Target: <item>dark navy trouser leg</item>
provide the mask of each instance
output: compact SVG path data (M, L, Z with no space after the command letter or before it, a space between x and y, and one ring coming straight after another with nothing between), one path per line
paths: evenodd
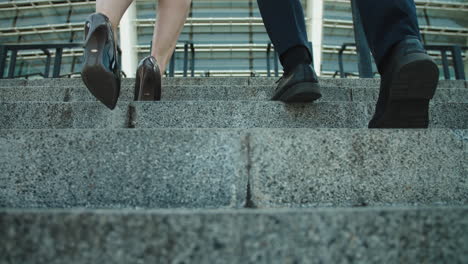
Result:
M301 45L309 48L303 10L302 6L299 0L257 0L260 11L268 34L276 50L280 54L282 54L290 48Z
M414 0L355 0L359 9L364 29L368 43L377 65L379 66L379 71L381 63L389 50L396 44L408 36L414 36L421 40L421 39Z
M363 25L367 40L377 65L380 65L388 51L396 44L408 36L414 36L421 39L417 18L414 0L356 0L359 8ZM299 0L257 0L263 20L269 36L279 54L283 53L290 48L300 45L305 46L309 48L305 24L303 10Z

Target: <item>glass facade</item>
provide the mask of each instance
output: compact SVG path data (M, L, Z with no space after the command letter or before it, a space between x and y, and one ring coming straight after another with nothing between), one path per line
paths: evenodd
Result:
M266 48L269 40L261 20L256 0L193 0L189 17L179 42L190 41L194 42L196 53L195 71L197 76L209 74L213 76L218 75L247 76L253 74L266 76ZM5 44L28 43L58 43L83 42L83 22L88 15L94 11L94 1L61 0L10 1L0 0L0 43ZM468 33L468 0L448 1L417 1L419 21L425 44L455 44L467 47ZM324 0L323 38L322 49L322 76L333 76L338 69L338 51L343 43L354 42L350 4L348 0ZM148 54L157 5L157 1L137 0L137 17L136 22L138 34L137 47L139 59ZM42 50L19 52L15 76L41 76L46 58ZM81 48L65 49L61 72L63 76L76 76L81 66ZM344 56L344 65L347 72L357 72L357 59L353 48L348 48ZM175 70L177 75L181 74L183 66L183 53L180 44L176 54ZM307 1L303 0L303 6L307 9Z

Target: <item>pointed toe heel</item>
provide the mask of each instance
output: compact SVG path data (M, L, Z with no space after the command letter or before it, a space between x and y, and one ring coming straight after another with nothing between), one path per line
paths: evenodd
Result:
M117 48L114 39L114 35L108 18L102 14L94 14L88 17L85 26L85 35L86 37L84 46L83 65L81 72L81 76L84 83L88 89L98 100L111 109L115 109L120 92L120 68L117 53Z

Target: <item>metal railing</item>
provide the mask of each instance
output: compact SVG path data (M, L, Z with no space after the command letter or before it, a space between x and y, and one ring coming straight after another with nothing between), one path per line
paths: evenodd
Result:
M215 17L201 18L195 18L188 18L184 25L186 27L205 27L220 28L229 26L238 26L231 32L244 33L252 26L262 28L263 28L262 17L237 17L219 18ZM81 32L83 29L83 23L79 22L71 22L69 23L61 23L24 26L13 26L0 28L0 34L5 37L10 36L10 37L17 36L41 34L54 34L58 32ZM421 34L435 35L458 36L468 36L468 28L459 26L458 27L448 26L420 25ZM324 18L323 23L323 27L333 29L339 28L342 29L352 30L355 24L350 20ZM136 19L135 22L138 28L154 27L155 19ZM222 32L223 28L218 32Z
M415 4L417 8L426 9L438 10L451 11L455 11L464 12L468 11L468 3L463 2L463 0L456 1L452 1L428 0L415 0ZM351 0L325 0L326 2L333 3L338 3L349 4Z
M267 54L266 58L267 66L267 76L270 77L271 77L271 58L272 48L272 44L271 42L267 44ZM277 52L275 51L273 51L273 56L274 72L274 76L277 77L279 76L278 57Z
M0 45L0 79L3 79L5 74L5 69L8 67L7 78L35 76L41 76L45 78L57 78L61 77L61 70L63 54L64 49L83 48L83 43L60 43L58 44L24 44ZM18 51L25 51L27 50L40 50L46 58L46 62L44 66L44 71L40 73L33 73L26 75L16 76L15 72L17 65ZM195 48L193 42L184 42L183 76L187 78L189 66L189 48L190 50L190 73L192 77L195 75ZM171 57L169 76L174 77L175 61L175 55ZM53 54L54 56L53 73L50 77L50 70ZM118 47L119 61L121 61L121 51ZM8 54L10 59L7 66L7 62ZM78 73L70 73L66 75L77 74ZM52 55L51 50L55 50ZM122 72L125 77L127 75Z
M187 77L188 73L189 55L189 47L190 49L190 56L191 54L190 63L190 71L191 77L195 77L195 50L194 43L190 41L189 41L184 42L183 72L183 77ZM175 50L173 54L171 57L168 76L170 77L174 77L175 75Z
M425 45L425 49L428 51L436 51L440 52L441 56L442 67L445 80L451 80L450 66L447 54L450 51L452 59L452 64L454 69L455 75L455 79L460 80L464 80L466 79L464 67L462 51L468 50L468 47L463 47L456 45ZM356 47L356 43L344 43L338 52L338 62L339 70L332 76L335 77L339 74L340 78L346 78L349 76L355 76L355 74L347 72L344 70L343 55L344 51L349 47ZM372 77L376 75L376 72L372 72Z
M0 8L4 10L11 11L21 10L26 9L36 9L56 7L71 6L87 6L94 7L96 1L86 0L36 0L32 1L20 0L19 1L3 2L0 3ZM427 0L416 0L415 3L418 8L434 9L439 10L448 10L466 12L468 9L468 3L464 3L463 0L455 1L451 2ZM340 3L349 4L350 0L326 0L326 2L335 3ZM153 2L153 0L142 0L140 1ZM244 0L236 0L240 2Z
M343 53L347 46L356 46L356 50L358 58L358 70L360 78L373 78L374 74L372 70L372 65L371 54L365 36L360 14L356 4L356 0L351 0L351 5L353 16L355 41L357 43L344 43L338 53L339 70L341 78L346 78L343 63ZM463 60L462 51L467 49L467 47L461 47L457 45L425 45L426 50L436 50L441 52L442 58L442 63L444 72L444 76L446 79L450 79L450 74L447 57L447 51L451 52L453 60L453 66L455 70L455 78L461 80L466 80L465 76Z
M84 45L80 43L63 43L61 44L24 44L4 45L0 45L0 80L4 76L6 65L6 60L8 56L8 52L11 51L7 77L8 78L14 78L18 53L19 51L30 50L41 50L46 56L46 60L45 67L43 75L46 79L49 77L51 62L51 58L52 56L50 50L55 49L54 64L52 77L57 79L60 75L60 73L62 62L63 49L67 49L81 47Z
M455 79L460 80L466 80L462 51L468 50L467 46L463 47L456 45L425 45L426 50L431 50L440 51L441 55L442 66L445 79L449 80L451 77L447 55L447 52L450 52L452 57L453 66L455 73Z
M9 51L11 51L10 62L8 69L8 78L13 78L15 75L15 70L18 51L27 50L41 50L46 57L46 61L43 76L48 79L50 72L52 53L49 51L55 49L55 54L54 67L52 77L56 78L60 76L60 72L63 50L73 48L82 47L82 43L66 43L64 44L29 44L7 45L0 45L0 78L3 78L6 65L6 61ZM372 68L372 59L363 28L360 15L356 5L356 0L350 0L353 17L353 22L334 21L337 23L341 23L347 27L353 28L355 37L355 43L344 43L338 53L339 71L335 74L339 74L341 78L345 78L350 74L345 72L343 62L343 54L347 47L355 45L358 58L358 74L360 78L373 78L375 74ZM451 79L447 53L450 52L453 62L452 64L455 70L455 79L466 79L462 52L468 48L455 45L426 45L426 49L440 52L442 60L443 74L446 79ZM246 21L241 18L190 18L187 23L191 25L210 23L219 24L246 23L252 25L261 22L260 18L252 18ZM184 52L183 59L183 76L187 78L190 67L190 76L195 76L195 46L193 42L188 41L183 43L183 48ZM267 76L271 76L271 59L273 53L273 67L275 76L279 77L278 61L277 54L274 50L272 44L268 42L266 49ZM170 62L168 76L175 77L175 65L176 61L175 50ZM255 44L248 44L250 50L261 45ZM151 20L141 20L145 26L146 24L150 25ZM74 30L73 23L63 24L70 27ZM37 27L30 34L36 34ZM264 43L259 50L264 51ZM325 20L325 26L329 20ZM243 51L242 47L237 50ZM468 30L463 32L468 34ZM199 51L203 51L202 47Z

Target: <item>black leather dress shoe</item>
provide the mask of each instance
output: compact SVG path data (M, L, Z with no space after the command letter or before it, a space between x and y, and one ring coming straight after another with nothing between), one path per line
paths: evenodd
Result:
M429 123L429 102L433 97L438 83L439 75L439 71L437 66L433 59L427 54L419 39L409 37L398 44L392 51L389 61L385 66L385 70L381 80L380 92L376 107L375 113L369 124L369 128L427 128Z
M96 13L89 16L86 21L85 28L85 38L83 64L81 72L82 79L88 89L95 97L109 108L114 110L120 93L120 65L118 59L117 45L115 43L113 30L108 18L104 14Z
M157 101L161 99L161 75L160 70L158 64L156 60L153 56L148 56L142 60L139 64L136 75L135 89L134 94L134 100L139 101Z
M312 66L308 64L300 64L290 72L282 76L278 82L278 86L272 99L273 100L281 101L287 103L298 103L313 102L321 97L320 88L318 83L318 79Z

